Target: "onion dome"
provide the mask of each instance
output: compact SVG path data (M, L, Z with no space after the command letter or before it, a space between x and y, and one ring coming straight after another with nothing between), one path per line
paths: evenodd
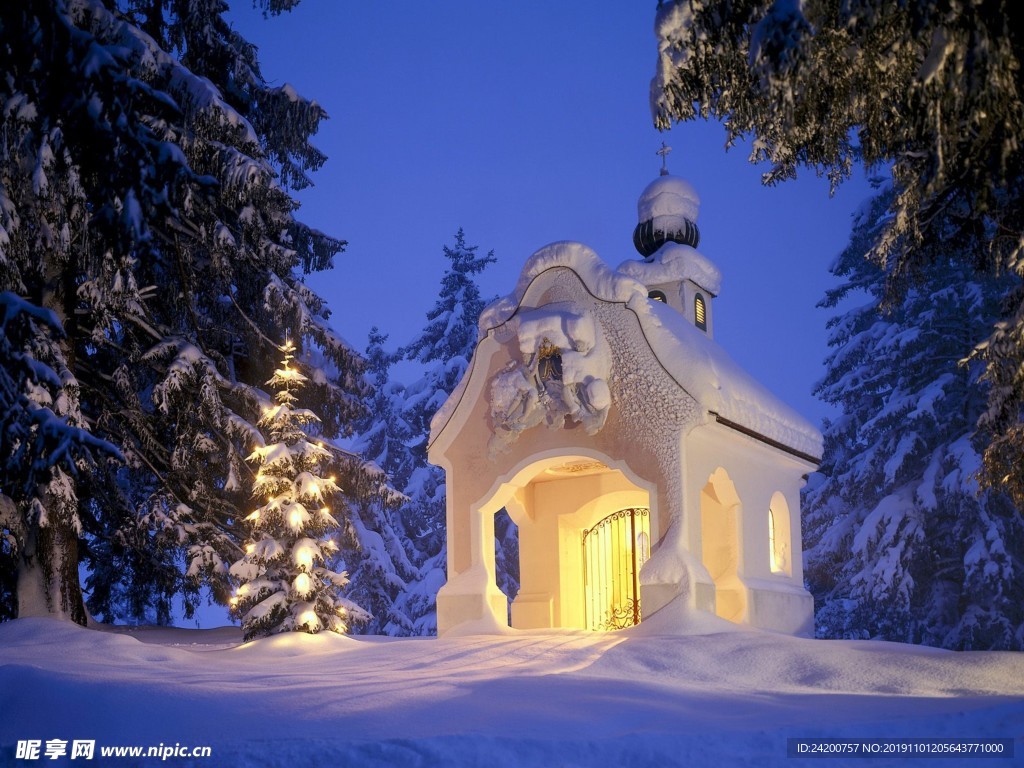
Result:
M699 233L696 223L699 210L700 199L692 184L679 177L663 174L646 187L638 201L638 224L634 230L633 239L637 251L646 258L652 255L667 242L674 242L696 248L699 242Z

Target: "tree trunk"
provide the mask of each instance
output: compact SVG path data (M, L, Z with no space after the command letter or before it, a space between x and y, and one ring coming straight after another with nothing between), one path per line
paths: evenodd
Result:
M78 570L78 537L74 527L59 520L60 515L53 514L45 527L40 525L38 519L29 525L18 560L17 584L18 618L47 617L73 621L83 626L87 625L87 617L82 596ZM51 503L52 499L47 492L45 500Z
M78 546L77 501L74 481L55 466L50 482L37 487L35 496L45 513L21 506L26 526L23 545L19 554L17 580L18 617L43 616L73 621L83 626L87 623L78 570ZM46 274L35 303L56 312L66 336L58 341L59 358L48 361L64 382L74 381L77 324L75 312L77 267L76 252L71 250L68 264L60 264L58 260L46 259ZM74 396L65 398L65 407L56 410L58 415L75 424L81 424L76 381Z

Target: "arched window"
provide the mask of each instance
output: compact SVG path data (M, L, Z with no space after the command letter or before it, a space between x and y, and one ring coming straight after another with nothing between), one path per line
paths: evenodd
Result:
M701 330L706 332L707 330L706 305L705 300L701 294L697 293L694 299L694 309L695 325Z
M663 291L655 289L656 290L650 290L648 294L649 299L650 299L664 303L667 303L667 296Z
M770 502L768 512L768 530L769 562L771 573L787 575L792 573L790 529L790 516L788 504L781 492L776 492Z

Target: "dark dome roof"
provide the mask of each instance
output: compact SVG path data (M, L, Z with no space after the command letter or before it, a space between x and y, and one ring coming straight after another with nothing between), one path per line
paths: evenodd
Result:
M694 188L684 179L666 174L659 177L645 188L638 202L638 224L633 233L634 246L646 259L667 242L675 242L696 248L699 242L699 232L696 222L699 211L700 200Z

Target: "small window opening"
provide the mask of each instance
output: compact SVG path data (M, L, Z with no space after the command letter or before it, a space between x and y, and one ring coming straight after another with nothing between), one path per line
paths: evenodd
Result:
M705 300L702 295L698 293L695 296L694 302L695 320L695 324L700 330L707 331L706 308Z
M659 290L651 290L648 294L649 299L650 299L664 303L667 303L667 296L663 291Z

